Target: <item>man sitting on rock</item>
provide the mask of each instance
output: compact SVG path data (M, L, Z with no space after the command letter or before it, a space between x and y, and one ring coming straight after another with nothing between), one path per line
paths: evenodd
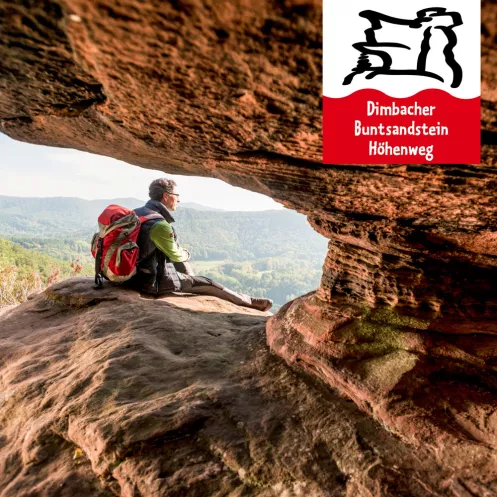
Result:
M160 214L163 219L152 219L142 224L138 240L140 258L137 267L137 273L130 282L133 287L143 292L158 295L174 291L213 296L229 301L237 305L248 307L263 311L269 310L272 305L271 299L253 298L246 295L229 290L222 285L203 276L196 276L189 263L190 255L188 250L180 247L175 231L171 224L175 221L169 212L176 210L179 200L175 181L164 178L160 178L152 182L149 187L149 194L150 200L142 207L134 210L138 216L146 216L152 214Z

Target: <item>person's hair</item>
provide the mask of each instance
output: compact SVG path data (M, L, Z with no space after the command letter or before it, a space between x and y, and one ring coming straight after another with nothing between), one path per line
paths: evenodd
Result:
M152 182L149 187L149 195L150 199L160 201L162 197L165 192L171 193L176 185L176 182L173 180L165 178L160 178L153 181Z

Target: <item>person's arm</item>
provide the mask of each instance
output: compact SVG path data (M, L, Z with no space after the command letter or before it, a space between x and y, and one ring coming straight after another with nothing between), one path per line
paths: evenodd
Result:
M186 262L191 258L188 250L181 248L177 243L175 239L173 230L170 224L165 221L159 221L150 229L150 237L152 241L160 251L161 250L172 262Z

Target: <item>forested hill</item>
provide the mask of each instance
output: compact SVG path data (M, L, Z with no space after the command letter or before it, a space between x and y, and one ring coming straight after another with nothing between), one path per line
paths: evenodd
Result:
M29 234L40 236L44 234L56 235L85 230L96 230L96 220L99 214L110 204L117 204L132 209L144 205L145 201L132 198L127 198L88 200L78 198L66 197L36 198L22 197L0 196L0 233L4 235ZM217 212L225 212L220 210L193 203L184 203L182 207L200 211Z
M310 227L305 217L292 211L284 210L277 210L257 212L202 212L191 209L181 209L174 213L176 220L175 227L178 233L182 244L193 249L197 260L217 260L230 259L234 261L243 261L262 258L292 255L307 260L319 257L321 265L327 241Z
M310 227L304 216L290 210L274 210L258 212L238 212L199 210L203 206L195 206L194 210L186 204L181 204L174 214L176 221L175 226L183 246L191 248L196 260L223 260L244 261L268 257L293 256L308 260L317 259L322 265L327 241ZM92 233L97 230L97 218L103 209L112 203L135 209L145 203L141 200L129 198L90 201L76 198L27 198L0 196L0 237L8 238L28 248L47 253L55 257L68 259L64 245L71 253L71 258L76 252L82 257L89 256L88 246Z
M0 236L22 235L49 236L65 235L70 233L95 230L97 217L109 204L114 203L129 208L135 208L145 203L140 200L129 198L106 200L86 200L78 198L64 197L40 198L20 197L0 196Z

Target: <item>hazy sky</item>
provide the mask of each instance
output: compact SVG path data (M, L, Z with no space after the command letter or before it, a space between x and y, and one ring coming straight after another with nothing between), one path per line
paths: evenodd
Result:
M110 158L68 149L57 148L28 144L15 141L0 132L0 195L39 197L77 197L87 199L103 199L131 197L146 200L148 196L148 186L151 181L159 177L166 176L163 172L144 169ZM166 175L177 181L181 202L194 202L211 207L229 210L262 210L283 208L282 206L266 196L231 186L217 179L184 176Z

